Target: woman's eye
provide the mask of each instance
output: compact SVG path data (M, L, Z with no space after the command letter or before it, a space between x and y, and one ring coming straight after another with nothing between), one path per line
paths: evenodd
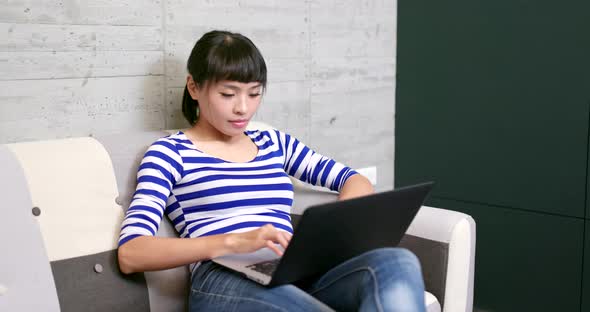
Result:
M227 97L228 98L233 96L235 94L224 93L220 93L223 97Z
M261 93L256 93L254 94L250 94L250 97L254 97L252 98L257 97L261 95Z

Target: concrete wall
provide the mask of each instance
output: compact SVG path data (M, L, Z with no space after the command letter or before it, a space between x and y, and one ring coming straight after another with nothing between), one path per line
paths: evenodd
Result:
M279 0L111 0L63 1L17 0L0 5L0 143L112 133L148 129L166 129L186 127L179 110L184 82L186 60L196 40L206 31L217 28L240 32L252 39L265 56L269 69L268 89L257 118L294 135L319 152L355 167L378 166L378 189L393 187L395 88L396 0L313 0L301 1Z

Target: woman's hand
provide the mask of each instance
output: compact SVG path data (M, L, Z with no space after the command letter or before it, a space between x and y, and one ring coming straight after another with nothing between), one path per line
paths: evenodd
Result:
M285 249L290 241L292 235L276 228L270 224L266 224L258 229L242 233L229 234L228 241L229 246L232 253L247 253L256 251L266 246L280 256L282 256L283 251L275 245L278 244Z

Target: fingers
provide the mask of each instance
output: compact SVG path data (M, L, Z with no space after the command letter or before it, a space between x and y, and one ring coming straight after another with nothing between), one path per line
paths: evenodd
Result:
M277 229L273 226L267 223L263 228L265 242L267 247L272 250L280 256L284 253L276 244L278 243L283 249L286 249L290 241L292 236L291 234Z
M281 232L284 236L288 243L289 241L290 243L292 236L292 234L287 232Z
M278 256L282 256L283 255L283 251L278 248L276 244L272 241L271 240L267 240L266 243L266 247L267 247L277 254Z
M277 234L276 241L285 249L286 249L289 242L289 238L287 236L285 232L280 231L279 230Z

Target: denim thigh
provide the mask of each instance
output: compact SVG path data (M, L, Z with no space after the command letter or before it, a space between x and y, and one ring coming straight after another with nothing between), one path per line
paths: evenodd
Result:
M294 285L284 285L271 288L263 286L217 264L206 260L193 273L189 298L189 311L297 311L333 311L328 306Z

